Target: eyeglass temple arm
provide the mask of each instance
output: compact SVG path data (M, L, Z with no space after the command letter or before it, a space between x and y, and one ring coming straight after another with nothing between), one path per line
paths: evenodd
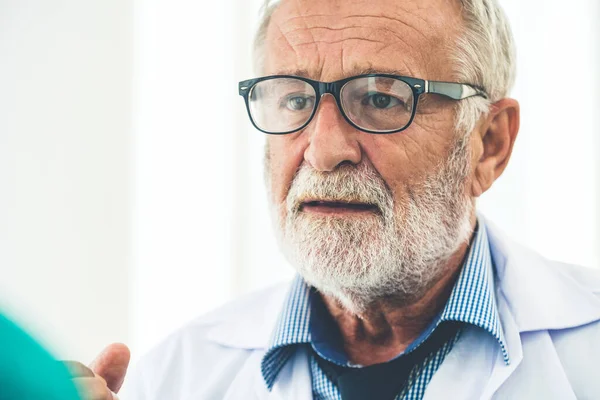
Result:
M481 96L487 99L488 97L486 92L478 88L466 84L445 82L433 81L425 81L425 93L430 93L439 94L456 100L460 100L475 96Z

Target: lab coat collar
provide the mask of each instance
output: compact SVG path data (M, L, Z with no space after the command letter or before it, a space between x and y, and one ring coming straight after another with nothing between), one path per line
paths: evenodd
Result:
M591 274L584 280L577 280L568 271L578 268L546 260L536 253L510 241L503 233L490 222L486 220L492 256L498 278L497 285L499 296L503 298L507 306L503 313L510 312L519 333L534 331L564 329L577 327L600 320L600 299L597 295L600 291L600 279L597 274Z
M263 296L261 292L235 300L223 309L216 310L214 319L211 324L213 326L207 333L208 340L228 347L244 349L266 349L270 341L290 286L288 282L266 289L268 299Z

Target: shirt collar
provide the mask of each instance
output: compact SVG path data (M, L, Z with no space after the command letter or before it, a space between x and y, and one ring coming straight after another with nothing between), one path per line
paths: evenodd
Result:
M487 231L481 218L478 223L478 227L462 270L445 307L441 314L438 324L444 321L458 321L480 327L493 336L499 343L505 364L509 364L510 360L506 343L499 316L494 281L495 277Z
M447 303L442 312L436 326L445 321L455 321L473 325L483 329L494 337L499 343L505 363L509 364L510 360L497 308L494 280L494 271L487 234L483 221L479 219L477 229L461 272ZM261 364L261 371L267 387L271 389L279 373L285 364L294 353L295 345L311 343L310 325L310 313L311 289L300 276L296 276L285 301L267 351L263 357Z
M269 390L271 389L279 373L285 364L293 354L294 350L294 345L305 343L310 343L311 339L309 324L310 322L310 293L311 289L298 274L295 278L288 294L271 339L268 349L261 362L261 372Z

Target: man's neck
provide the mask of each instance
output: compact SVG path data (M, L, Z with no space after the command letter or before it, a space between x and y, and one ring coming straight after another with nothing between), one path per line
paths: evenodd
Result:
M431 323L435 317L444 307L448 300L459 274L468 249L468 244L464 243L447 262L442 276L418 300L406 305L398 306L399 302L389 299L382 300L371 305L366 312L358 316L347 311L335 300L325 295L321 295L329 312L339 327L346 353L350 362L366 366L385 362L394 358L405 350Z

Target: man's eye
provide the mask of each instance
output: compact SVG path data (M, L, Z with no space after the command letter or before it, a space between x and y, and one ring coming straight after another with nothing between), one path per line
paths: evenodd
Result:
M287 100L285 106L289 109L294 111L298 111L308 109L306 108L312 107L312 102L310 98L302 96L295 96L287 98Z
M394 107L403 104L403 102L397 98L392 96L381 93L375 93L365 97L362 102L363 105L368 105L375 108L380 109L386 109Z

